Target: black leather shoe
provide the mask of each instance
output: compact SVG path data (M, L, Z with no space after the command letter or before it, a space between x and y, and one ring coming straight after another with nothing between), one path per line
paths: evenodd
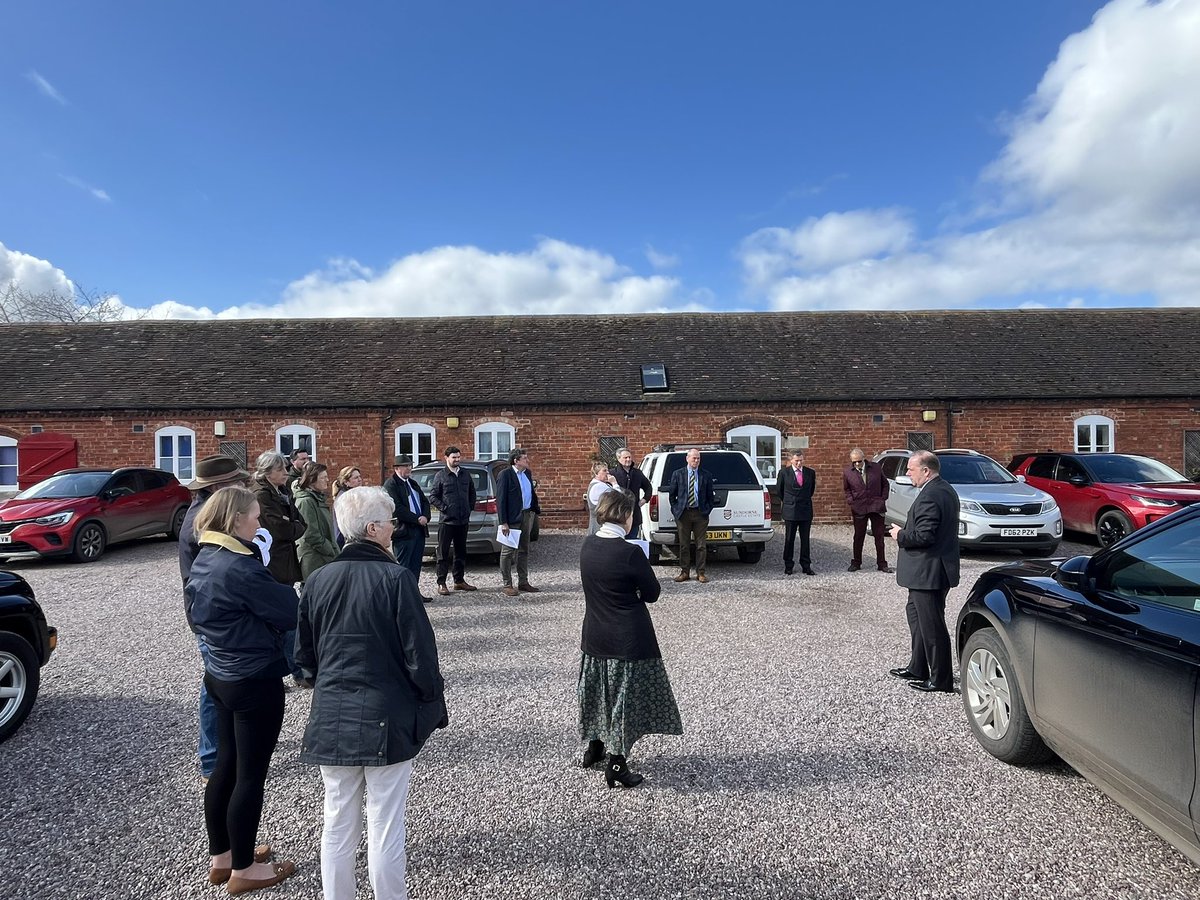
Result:
M603 742L599 740L591 740L582 757L581 764L582 768L590 768L600 762L605 761L605 750Z
M784 572L785 576L789 576L793 574L793 569L790 568L786 568Z
M909 687L915 690L927 693L941 692L948 693L956 693L953 687L940 687L929 681L913 681L909 683Z
M816 574L814 570L810 567L804 567L802 572L806 575L812 576Z
M889 675L910 681L921 682L927 681L927 676L921 676L904 667L905 668L896 668L889 670Z
M857 563L851 563L847 569L848 572L852 572L859 571L861 567L861 565Z
M625 757L621 756L609 755L605 773L606 784L610 788L615 788L619 783L622 787L631 788L636 786L643 782L643 776L637 773L630 772L627 767Z
M878 567L878 571L885 573L893 573L894 571L890 566L886 565L881 567Z

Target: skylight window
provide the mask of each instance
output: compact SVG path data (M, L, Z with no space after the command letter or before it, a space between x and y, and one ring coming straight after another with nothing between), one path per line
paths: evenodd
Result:
M641 366L642 392L664 392L669 391L666 368L664 364L646 364Z

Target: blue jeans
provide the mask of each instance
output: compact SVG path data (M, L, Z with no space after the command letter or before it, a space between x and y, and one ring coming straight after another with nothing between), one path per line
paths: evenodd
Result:
M201 774L206 777L211 776L215 766L217 754L217 711L202 679L199 697L199 729L198 752ZM198 648L206 669L209 649L203 636L196 635Z

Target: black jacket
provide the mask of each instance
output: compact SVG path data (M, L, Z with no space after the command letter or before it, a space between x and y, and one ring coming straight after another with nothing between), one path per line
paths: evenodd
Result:
M427 536L428 528L420 524L418 516L413 513L410 504L410 493L416 493L421 514L428 521L430 514L430 503L416 481L410 477L406 482L394 474L382 485L393 501L397 526L393 536L393 541L406 540L415 536Z
M278 488L264 480L257 480L255 493L260 506L260 523L272 536L269 571L281 584L293 585L303 579L296 544L306 527L291 494Z
M297 598L293 587L279 584L264 567L255 547L230 536L210 531L200 535L200 551L193 562L185 591L195 631L204 636L209 647L207 670L213 677L227 681L287 674L283 645L283 633L297 627Z
M497 507L499 524L506 524L512 527L520 528L522 524L523 498L519 477L514 467L510 465L501 471L497 483ZM529 480L531 489L531 510L535 513L540 513L540 506L536 490L533 486L533 477L527 470L525 474Z
M457 476L452 473L446 465L435 474L429 497L430 504L441 512L441 522L447 524L468 524L477 498L477 493L471 473L464 467L460 466Z
M582 630L581 650L596 658L631 660L660 658L661 654L647 604L658 600L661 588L648 560L640 548L621 539L589 535L584 539L580 560L581 576L585 599L585 613Z
M783 521L810 521L814 518L812 499L816 484L816 472L811 468L806 466L802 467L803 477L803 485L798 485L796 481L795 469L789 465L781 468L777 480L777 487L781 501Z
M942 590L959 585L960 561L958 534L959 498L953 487L940 476L924 484L909 510L905 525L896 537L900 550L896 567L898 584L903 587L921 590Z
M686 465L671 474L669 481L669 497L672 513L675 519L679 518L688 506L689 469ZM707 518L715 505L714 481L710 474L699 466L697 473L699 501L698 510L703 517Z
M302 762L321 765L368 766L391 765L414 757L435 728L447 725L444 689L434 635L412 573L373 542L350 541L335 561L319 569L305 585L300 605L295 658L297 665L315 673L315 689L300 756Z

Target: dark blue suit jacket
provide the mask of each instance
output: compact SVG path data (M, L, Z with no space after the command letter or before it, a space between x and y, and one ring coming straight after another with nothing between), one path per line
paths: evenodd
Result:
M506 524L512 527L520 528L522 523L523 501L520 480L513 466L509 466L501 471L497 484L497 508L499 524ZM532 474L526 470L531 486L531 510L536 513L541 511L536 491L532 486Z
M669 483L669 498L673 516L678 519L688 505L688 492L689 470L686 465L672 473ZM715 504L714 482L711 476L702 468L697 468L697 473L699 500L698 510L705 518L709 516Z

